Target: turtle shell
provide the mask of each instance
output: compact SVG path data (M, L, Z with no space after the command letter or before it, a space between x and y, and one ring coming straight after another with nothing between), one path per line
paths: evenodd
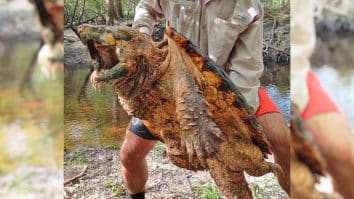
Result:
M246 100L241 93L232 82L228 77L225 71L212 60L197 46L185 37L176 31L174 28L167 26L164 34L170 38L189 55L195 66L201 72L208 82L218 82L213 85L219 91L226 93L226 95L232 95L232 96L227 103L232 105L235 111L236 110L238 114L242 116L243 123L247 125L249 135L253 143L259 147L264 154L270 154L270 145L260 125L257 121L252 108L248 104Z

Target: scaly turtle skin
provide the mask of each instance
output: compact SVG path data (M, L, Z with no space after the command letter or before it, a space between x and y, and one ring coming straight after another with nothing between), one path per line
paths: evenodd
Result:
M224 71L212 61L188 40L169 27L166 28L165 38L163 42L156 44L148 37L134 29L123 27L116 27L83 25L77 28L80 38L88 47L90 56L94 63L95 71L92 78L94 82L105 82L113 86L118 95L123 108L130 114L139 117L152 134L160 139L165 144L168 156L173 163L180 167L192 170L208 169L218 186L228 198L252 198L252 194L244 177L244 171L253 176L260 176L270 172L277 172L281 173L281 169L275 164L265 161L266 154L270 154L269 144L252 111L240 93L228 78Z
M320 176L325 176L327 173L326 165L325 161L313 140L310 134L307 132L298 116L298 110L296 106L292 104L291 125L291 174L290 178L291 186L291 198L298 199L340 199L341 197L336 194L330 194L322 193L315 189L315 185L318 181Z

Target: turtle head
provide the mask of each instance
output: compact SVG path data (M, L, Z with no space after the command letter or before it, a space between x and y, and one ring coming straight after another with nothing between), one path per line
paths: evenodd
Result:
M77 32L81 40L86 46L88 42L94 42L99 45L116 45L117 42L121 40L128 41L132 38L129 28L124 26L114 26L96 25L84 24L77 27Z
M76 31L82 43L86 45L88 49L91 61L95 71L99 72L103 69L110 69L120 62L117 54L116 49L117 45L122 42L129 42L132 38L131 30L129 27L121 26L114 26L96 25L84 24L79 26L78 26Z

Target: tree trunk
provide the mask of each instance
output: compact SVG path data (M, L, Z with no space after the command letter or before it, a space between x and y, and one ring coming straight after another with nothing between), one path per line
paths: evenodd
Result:
M106 16L107 20L107 25L114 25L115 20L117 20L117 16L115 11L114 0L105 0L106 5L107 9L106 13L107 17Z
M115 0L115 3L116 15L118 18L119 19L123 18L122 2L122 0Z

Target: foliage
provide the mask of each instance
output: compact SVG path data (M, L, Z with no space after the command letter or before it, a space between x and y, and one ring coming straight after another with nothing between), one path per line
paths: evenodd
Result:
M262 1L264 6L266 10L273 10L282 8L286 7L289 8L290 6L290 0L264 0Z
M198 198L205 199L222 199L221 194L218 189L214 184L210 183L205 183L207 184L199 185L194 186L198 194Z
M78 24L82 23L82 22L86 23L88 22L98 24L105 24L108 22L109 14L109 8L111 8L112 2L115 6L119 3L121 3L121 14L117 13L117 9L114 9L114 15L116 15L115 20L118 20L119 17L122 17L126 19L133 19L135 12L135 8L139 0L65 0L65 10L64 17L65 25Z

